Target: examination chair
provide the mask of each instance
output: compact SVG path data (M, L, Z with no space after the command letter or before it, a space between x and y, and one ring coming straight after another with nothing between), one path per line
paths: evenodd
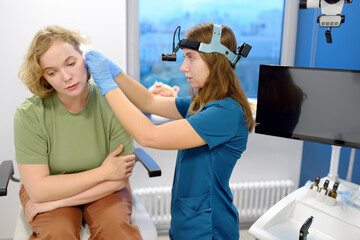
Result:
M157 240L158 238L157 231L155 226L146 210L142 204L134 194L133 196L133 207L131 219L133 225L137 225L138 226L143 240ZM8 160L2 162L0 166L0 196L7 196L7 188L9 180L19 182L21 181L13 177L14 173L13 162L12 160ZM161 176L161 171L159 167L153 159L146 153L140 148L136 148L134 151L136 161L142 163L147 170L150 178L151 177ZM18 213L14 236L14 240L21 240L28 239L31 234L32 234L32 230L28 224L25 219L24 213L21 204L19 210L18 208ZM90 232L87 224L84 224L80 233L80 240L87 239L90 237Z

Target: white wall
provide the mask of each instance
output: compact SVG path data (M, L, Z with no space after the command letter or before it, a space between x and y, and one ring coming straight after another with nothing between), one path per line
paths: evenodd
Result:
M0 110L1 114L0 135L0 163L4 160L14 160L13 131L13 117L16 107L30 94L17 77L18 70L28 46L34 34L41 28L51 24L57 24L74 30L78 30L90 37L95 48L103 53L126 70L126 14L131 14L126 12L126 0L30 0L0 0L0 65L1 79ZM266 136L255 134L249 136L248 149L243 155L234 169L231 181L247 181L281 179L292 179L297 186L299 178L302 147L302 142L298 141ZM140 165L136 166L131 180L133 189L150 186L171 186L175 165L176 151L166 151L147 149L148 153L156 160L162 169L162 177L149 179L144 169ZM18 193L20 184L9 182L8 196L0 198L0 239L12 238L16 219L16 215L19 204ZM19 176L15 163L15 177Z
M54 0L50 1L46 0L0 0L0 65L1 81L0 108L1 117L0 132L0 163L4 160L14 160L13 129L13 119L15 108L30 94L17 77L18 70L23 58L33 36L39 29L51 24L56 24L70 29L79 31L90 37L92 43L95 48L103 53L121 66L126 70L126 0ZM0 239L11 238L13 236L16 214L19 204L18 196L19 184L10 182L8 190L8 196L0 198ZM16 168L16 176L19 176Z
M302 141L288 139L251 133L248 140L247 149L235 166L229 182L252 181L291 179L295 184L297 188L299 181L302 153ZM154 158L162 170L162 177L148 178L146 170L139 163L135 166L131 180L133 189L142 187L161 186L172 186L177 151L162 150L158 150L146 148L146 152Z

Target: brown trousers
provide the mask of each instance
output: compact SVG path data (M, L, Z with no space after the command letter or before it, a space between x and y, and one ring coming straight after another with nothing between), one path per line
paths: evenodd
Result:
M131 224L130 218L132 211L132 196L129 184L127 187L121 190L94 202L79 206L65 207L59 208L51 211L38 214L30 224L33 233L28 239L38 239L65 240L79 239L81 228L84 220L88 225L91 233L89 240L96 240L100 239L109 240L122 240L140 240L141 236L138 227ZM25 209L25 205L29 197L23 185L22 185L19 192L21 204Z

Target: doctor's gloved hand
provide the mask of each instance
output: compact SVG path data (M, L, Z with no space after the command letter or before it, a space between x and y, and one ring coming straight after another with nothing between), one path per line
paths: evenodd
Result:
M113 77L113 79L122 72L122 69L115 64L111 61L108 59L107 58L108 62L108 65L110 69L112 77Z
M97 84L101 91L102 95L104 95L109 91L113 89L118 87L116 83L115 84L114 79L121 71L122 70L100 53L96 51L92 50L85 54L86 64L87 66L91 72L93 78L96 84ZM113 74L117 74L114 77Z
M111 61L111 60L107 58L100 53L96 51L93 50L89 52L86 54L90 54L96 56L96 55L101 56L101 57L106 59L113 78L114 80L115 78L118 74L122 72L122 69Z

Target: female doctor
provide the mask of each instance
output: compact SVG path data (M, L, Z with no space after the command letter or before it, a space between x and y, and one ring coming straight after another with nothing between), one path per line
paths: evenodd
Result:
M203 23L192 28L186 33L186 38L179 42L179 47L183 49L184 61L180 69L184 73L193 91L192 97L164 97L152 95L147 89L124 73L121 69L104 56L95 51L91 51L86 54L86 63L90 70L96 83L99 87L120 122L135 140L142 146L160 149L179 149L173 183L171 209L172 216L169 234L171 239L209 239L224 240L239 239L239 217L236 209L232 202L232 196L229 186L229 180L233 169L237 161L246 148L248 133L252 131L254 124L249 104L233 69L236 65L226 55L239 56L236 52L237 42L231 29L226 26L221 26L211 23ZM155 125L141 112L137 108L145 112L176 120L160 125ZM194 47L194 43L201 46Z

